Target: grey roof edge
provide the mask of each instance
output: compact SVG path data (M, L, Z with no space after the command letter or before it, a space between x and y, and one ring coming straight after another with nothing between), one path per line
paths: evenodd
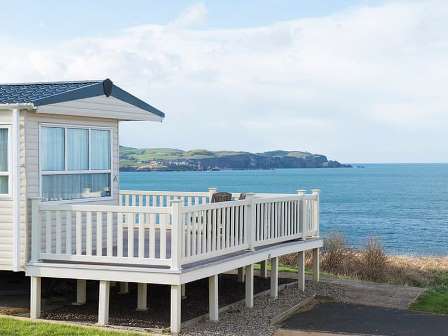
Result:
M147 103L122 89L114 84L109 78L102 81L90 81L92 84L61 93L57 94L33 101L35 106L39 106L52 104L87 98L99 96L103 95L107 96L112 96L125 102L154 114L162 118L165 118L165 114L156 108Z

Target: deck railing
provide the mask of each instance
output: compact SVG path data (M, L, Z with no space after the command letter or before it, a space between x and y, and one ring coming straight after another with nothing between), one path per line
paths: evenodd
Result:
M207 193L126 191L120 193L120 205L53 204L49 202L32 201L32 261L44 260L63 262L78 262L110 264L142 265L180 269L182 265L225 255L231 253L296 239L305 239L319 236L319 193L316 189L309 195L300 190L297 195L255 194L247 194L246 199L219 203L209 203L214 189L210 189Z

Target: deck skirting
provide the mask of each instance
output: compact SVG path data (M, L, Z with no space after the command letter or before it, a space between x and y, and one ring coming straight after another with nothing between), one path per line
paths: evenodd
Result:
M77 279L90 280L102 280L124 282L130 282L154 284L175 285L183 284L208 277L214 275L227 272L235 269L287 254L310 250L322 247L323 243L322 239L314 239L304 241L300 240L264 247L254 251L246 251L241 254L223 257L216 260L212 261L189 265L178 271L168 269L137 267L133 266L131 267L111 265L104 265L72 263L49 263L43 262L31 263L27 266L26 275L31 276L55 278Z

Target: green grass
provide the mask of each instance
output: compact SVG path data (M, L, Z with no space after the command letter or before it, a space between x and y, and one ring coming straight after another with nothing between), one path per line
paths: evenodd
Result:
M448 272L441 272L436 276L429 289L422 294L410 307L412 310L419 311L434 313L439 314L448 314Z
M3 336L67 336L133 336L142 335L141 333L119 332L104 330L92 327L80 327L60 324L40 322L35 322L4 317L0 317L0 335Z

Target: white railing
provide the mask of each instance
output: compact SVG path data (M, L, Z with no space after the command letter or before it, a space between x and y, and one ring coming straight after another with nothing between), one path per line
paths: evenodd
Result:
M181 192L159 191L147 191L125 190L120 190L120 205L140 206L151 207L170 207L172 202L175 200L180 200L183 206L187 206L205 204L209 203L214 192L217 190L211 187L208 192Z
M312 194L306 194L300 190L297 195L255 194L247 194L246 199L219 203L209 203L214 189L202 193L129 191L121 192L120 196L122 205L67 205L42 203L37 200L32 200L32 261L45 260L50 261L159 266L180 269L182 265L217 257L240 251L297 239L305 239L319 236L319 191L314 189Z

